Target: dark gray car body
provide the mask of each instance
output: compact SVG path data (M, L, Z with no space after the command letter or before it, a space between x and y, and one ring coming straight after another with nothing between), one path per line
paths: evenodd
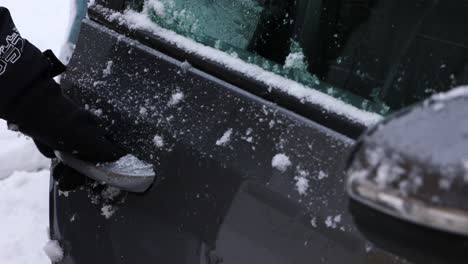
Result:
M391 221L381 221L377 215L358 206L353 209L355 215L362 211L366 215L365 232L353 220L344 186L346 160L357 137L366 127L352 121L279 92L270 93L259 83L185 53L165 42L137 31L131 32L120 25L106 22L98 13L90 12L90 19L84 19L74 56L62 81L65 92L77 103L99 114L113 138L130 152L155 166L157 177L155 184L145 194L114 193L108 187L100 185L59 163L53 165L51 182L50 219L52 238L60 241L65 253L63 264L94 263L260 264L325 263L401 263L426 261L430 263L464 262L465 240L441 235L440 242L451 241L443 250L431 250L418 239L408 242L377 233L404 230L407 235L418 228ZM272 166L272 158L278 154L288 155L291 164L284 173ZM306 195L299 195L295 177L305 173L310 181ZM169 103L174 93L183 93L183 100L176 104ZM164 146L158 147L152 142L155 134L164 138ZM224 144L217 142L227 131L231 131L230 141ZM102 73L111 60L112 72Z

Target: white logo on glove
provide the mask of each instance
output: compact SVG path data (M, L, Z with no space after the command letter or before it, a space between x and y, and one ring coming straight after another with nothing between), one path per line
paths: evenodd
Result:
M24 45L24 41L19 34L20 33L15 32L10 35L6 37L6 45L2 46L0 46L0 77L5 72L9 63L13 64L15 63L21 58L23 50Z

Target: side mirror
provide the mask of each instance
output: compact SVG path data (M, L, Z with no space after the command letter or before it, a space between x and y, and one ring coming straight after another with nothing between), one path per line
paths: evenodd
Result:
M349 196L355 201L388 215L423 226L459 235L468 236L468 86L452 90L445 94L436 95L420 104L395 114L368 131L358 142L348 164L346 186Z

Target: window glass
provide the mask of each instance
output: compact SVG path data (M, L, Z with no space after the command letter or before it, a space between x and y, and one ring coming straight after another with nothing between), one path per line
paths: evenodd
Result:
M338 98L362 109L385 114L423 99L434 93L447 90L455 86L468 83L468 37L467 22L468 2L461 0L441 1L433 0L222 0L147 0L145 9L155 23L207 45L211 46L271 71Z

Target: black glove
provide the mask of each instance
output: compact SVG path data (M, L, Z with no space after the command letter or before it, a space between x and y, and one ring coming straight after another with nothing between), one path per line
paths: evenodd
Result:
M13 111L9 114L8 121L16 125L18 130L34 139L40 151L46 156L51 158L55 156L52 150L59 150L75 154L82 159L95 162L113 161L125 155L124 151L111 142L106 136L105 130L100 128L95 116L79 108L72 102L63 96L59 85L52 78L48 77L35 81L33 89L16 104Z
M33 82L32 87L27 94L25 94L14 104L13 111L9 111L7 119L10 123L14 123L18 130L27 135L33 138L40 152L51 159L55 157L54 150L58 150L73 153L81 159L93 162L100 162L113 161L125 155L124 151L109 140L106 136L105 130L101 128L96 117L88 112L81 109L72 102L62 95L60 86L53 80L53 77L60 74L65 70L65 66L55 57L51 51L45 51L44 55L50 63L50 67L46 75Z
M9 12L6 8L0 7L0 118L6 119L10 124L14 124L20 131L32 137L42 153L49 157L54 157L53 150L59 150L77 154L80 158L90 161L100 162L116 160L125 154L122 150L106 138L105 131L99 127L98 123L93 115L81 109L63 96L59 85L52 78L66 69L49 50L43 54L29 42L21 37L12 20Z

